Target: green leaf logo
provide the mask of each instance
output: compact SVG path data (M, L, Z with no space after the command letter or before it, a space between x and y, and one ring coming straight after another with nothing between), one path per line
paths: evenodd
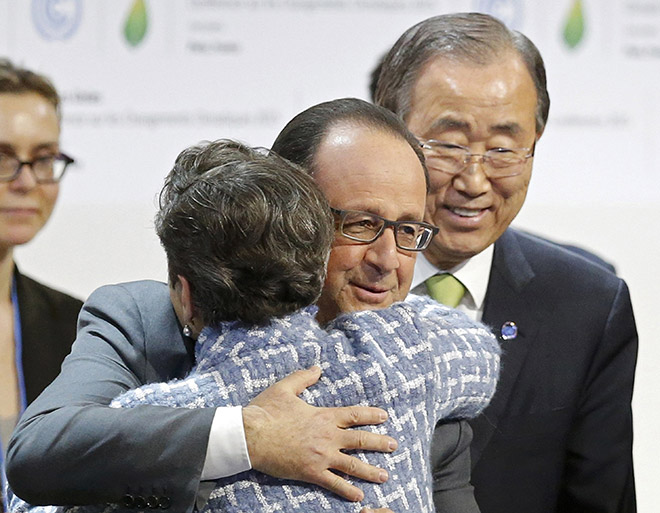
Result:
M135 0L124 25L124 35L126 40L131 46L135 47L141 43L146 34L148 26L146 6L144 0Z
M585 29L584 15L581 0L574 0L565 25L564 27L563 34L564 41L569 48L573 49L580 43L583 38Z

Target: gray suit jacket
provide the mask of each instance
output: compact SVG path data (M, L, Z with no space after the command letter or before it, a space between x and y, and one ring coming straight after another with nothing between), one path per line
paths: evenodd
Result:
M6 471L13 491L30 504L91 504L103 502L122 503L150 500L179 513L192 511L206 452L214 409L178 409L156 406L146 406L130 409L110 409L107 404L119 394L147 383L165 381L185 376L192 368L194 341L184 338L170 301L167 284L151 281L101 287L91 295L81 311L77 338L59 376L26 411L9 445ZM477 510L468 480L470 467L468 451L471 437L468 425L453 422L436 431L435 456L435 499L453 513L473 513Z
M169 298L168 286L163 283L145 281L101 288L91 295L80 314L77 338L59 376L26 410L9 444L6 464L8 479L15 494L33 504L77 504L107 502L123 502L127 496L149 498L177 512L192 512L207 447L210 428L215 409L190 410L151 406L129 410L115 410L107 406L113 398L129 389L151 382L168 380L185 376L192 366L194 343L183 338Z

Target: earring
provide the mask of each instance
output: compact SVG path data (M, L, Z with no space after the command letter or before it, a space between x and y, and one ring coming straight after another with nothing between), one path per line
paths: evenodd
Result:
M190 338L191 336L192 338L192 331L191 327L187 324L185 324L182 331L183 331L183 335Z

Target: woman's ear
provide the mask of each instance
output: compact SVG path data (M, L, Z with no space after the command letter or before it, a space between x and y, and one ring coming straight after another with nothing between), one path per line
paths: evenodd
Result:
M170 284L170 297L177 316L181 324L190 327L195 335L199 333L203 326L202 320L198 318L196 310L193 303L190 284L186 278L178 274L175 284Z

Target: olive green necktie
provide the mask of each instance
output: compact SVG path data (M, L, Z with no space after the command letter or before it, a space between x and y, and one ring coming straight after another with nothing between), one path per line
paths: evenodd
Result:
M437 301L454 309L459 304L466 290L463 284L451 274L439 274L431 277L425 281L430 296Z

